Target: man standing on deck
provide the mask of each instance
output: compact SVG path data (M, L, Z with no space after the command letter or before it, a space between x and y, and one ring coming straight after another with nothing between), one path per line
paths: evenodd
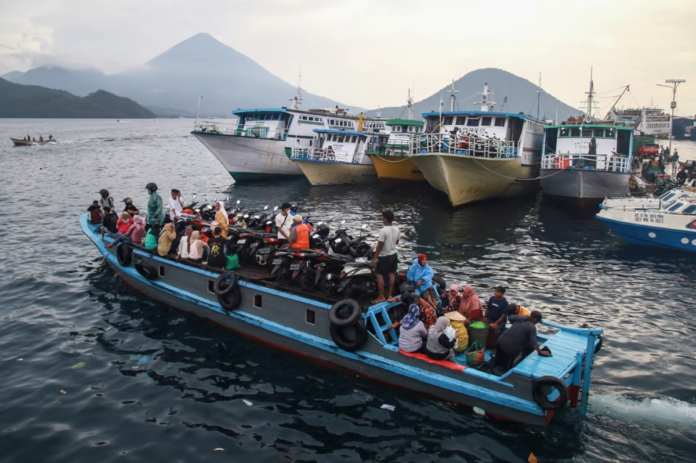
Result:
M169 213L171 222L176 223L179 219L184 207L185 207L184 202L178 189L171 189L171 196L168 202L170 209Z
M551 353L545 350L541 350L536 338L537 332L535 325L542 321L542 314L537 311L533 311L529 317L525 316L511 316L510 319L512 326L504 333L500 337L496 345L496 354L493 361L494 373L501 374L513 367L513 363L520 354L525 357L535 350L541 356L551 356Z
M509 305L504 296L506 290L501 286L499 286L494 289L494 295L489 299L485 319L490 323L490 328L494 333L494 340L497 341L502 331L506 324L507 317L509 313Z
M154 183L147 183L146 188L149 194L149 198L147 208L148 212L146 229L148 229L155 223L157 223L161 226L165 220L162 197L157 192L157 185Z
M290 235L291 227L293 222L292 217L289 213L291 208L291 203L286 202L281 205L281 211L277 215L275 219L276 227L278 231L278 234L277 238L281 240L281 244L287 244L290 239Z
M391 298L395 282L395 275L398 263L396 246L399 242L399 229L392 225L394 218L394 213L390 210L385 210L382 214L382 219L384 226L380 231L378 241L373 260L373 266L376 270L378 290L378 298L371 303L374 304L385 301L384 278L388 277L388 291L387 296Z

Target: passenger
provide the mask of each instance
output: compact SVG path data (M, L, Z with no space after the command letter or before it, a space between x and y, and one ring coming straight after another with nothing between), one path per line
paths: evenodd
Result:
M373 260L373 266L376 269L378 290L378 298L371 303L374 304L385 301L384 279L388 277L388 290L387 297L392 295L395 282L395 276L398 262L396 246L399 242L399 229L392 225L394 218L394 213L390 210L385 210L382 214L382 219L384 226L379 233L378 241Z
M424 254L419 254L417 258L413 260L413 262L407 273L407 280L414 282L417 290L420 290L421 294L429 301L431 305L435 307L434 292L432 283L432 279L434 275L433 269L429 266L427 256Z
M87 211L90 212L90 223L94 225L101 224L102 222L102 216L103 216L100 205L98 200L94 200L92 205L87 208Z
M229 220L227 211L225 210L224 201L219 201L215 203L216 214L215 219L218 223L218 225L221 230L221 235L224 239L228 239L228 230Z
M117 215L114 200L109 194L108 190L103 189L99 191L100 195L100 199L99 202L102 209L106 211L105 207L109 205L112 214Z
M153 250L157 249L158 245L158 239L161 229L159 222L154 222L147 233L144 241L144 245L147 250Z
M688 177L688 175L685 168L682 166L678 173L677 172L676 178L678 182L678 184L683 185L684 185Z
M494 340L497 340L505 327L507 316L509 313L509 305L504 296L505 292L505 288L499 286L494 289L494 295L489 299L485 318L494 334Z
M112 248L120 242L131 242L138 245L142 245L147 233L144 224L143 220L140 216L136 216L131 219L132 224L124 234L120 235L110 244L105 245L106 248Z
M164 221L164 214L162 198L157 192L157 185L154 183L147 183L146 188L149 194L149 198L147 208L148 214L147 223L148 227L153 226L156 222L161 227Z
M479 297L477 296L473 287L471 286L464 287L459 308L459 312L470 322L484 319L483 316L482 304Z
M510 303L509 306L509 312L510 316L514 315L531 316L531 311L525 308L518 304L514 303Z
M132 224L132 220L131 216L127 211L123 211L120 217L117 221L117 233L122 234L126 233Z
M193 232L193 226L187 226L185 230L184 234L180 240L178 249L176 259L189 259L190 238Z
M43 136L40 136L40 137L39 141L42 142L44 141Z
M177 236L176 235L175 228L173 223L166 223L163 229L159 236L158 243L157 247L158 253L161 257L166 257L170 253L173 243Z
M193 231L190 238L189 251L189 258L191 261L199 263L202 262L205 254L205 250L207 247L206 243L200 239L200 231Z
M52 135L50 133L49 137L49 141L53 141L54 139Z
M310 235L313 231L310 225L303 223L303 219L300 215L296 215L292 217L292 219L295 225L291 230L290 239L290 248L297 249L309 249L310 245Z
M223 233L221 227L217 226L213 232L213 237L208 241L209 253L207 261L207 266L224 269L226 262L225 247L228 241L220 235Z
M407 293L411 300L405 300L403 296L397 296L397 297L388 299L387 302L403 302L409 306L414 304L419 307L419 318L423 323L426 330L427 330L437 321L437 314L435 310L426 300L415 293ZM397 322L392 325L391 328L396 328L402 322Z
M443 302L442 308L442 312L445 313L458 310L461 304L462 298L461 294L459 293L459 289L458 285L454 284L450 286L450 290L446 296L442 298Z
M290 238L290 233L292 221L292 217L290 216L289 212L291 208L291 203L286 202L281 205L281 211L277 215L275 219L276 227L278 230L278 239L280 239L283 244L289 242Z
M104 207L104 212L102 220L102 228L101 235L103 240L105 232L113 233L113 234L117 233L118 228L117 225L117 220L118 220L114 214L112 214L111 209L108 205Z
M451 328L451 323L449 319L443 316L437 319L436 323L428 331L428 337L425 352L427 356L435 360L446 360L452 362L456 362L455 355L453 349L456 343L456 336L449 337L446 332L447 328Z
M170 210L169 215L172 222L178 221L181 214L185 206L179 190L177 189L171 189L171 196L169 199L168 203Z
M299 214L298 213L298 206L296 203L292 202L291 201L291 205L289 213L292 217L294 217ZM302 216L302 222L304 223L308 223L309 215L310 214L306 214ZM292 228L293 226L294 228L295 224L293 221Z
M414 303L409 306L408 312L403 318L400 323L401 327L399 337L399 349L411 353L416 352L425 353L425 341L427 340L428 334L423 323L419 318L420 308Z
M542 314L537 311L533 311L530 317L524 316L511 316L510 320L512 324L510 328L503 333L498 340L496 346L496 353L493 363L494 371L501 374L511 369L515 360L521 353L525 357L535 350L541 356L551 356L550 352L544 351L540 349L536 339L537 331L535 325L542 321Z
M139 214L139 212L138 208L134 206L131 198L127 198L123 200L125 204L124 211L127 211L131 216L132 217Z

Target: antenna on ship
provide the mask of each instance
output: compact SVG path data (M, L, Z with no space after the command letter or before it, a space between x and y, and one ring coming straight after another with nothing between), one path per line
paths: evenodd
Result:
M300 81L301 83L301 66L298 78L298 84L296 92L296 95L292 98L288 99L293 102L292 103L291 109L295 110L299 110L299 105L302 104L302 95Z
M593 80L593 67L591 67L591 75L589 92L586 92L587 96L588 94L587 101L587 118L590 119L592 118L593 105L593 97L595 93L594 91Z
M409 88L408 92L407 105L407 115L409 120L413 120L413 105L414 101L412 97L411 96L411 91Z
M541 71L539 74L539 84L537 92L538 93L537 104L537 114L536 119L539 120L540 112L540 100L541 94L543 91L541 87Z
M455 90L454 85L454 80L452 80L451 89L447 91L450 95L450 111L454 111L455 109L456 93L458 93L458 90Z
M381 118L381 110L378 104L376 115L377 118Z
M492 101L491 97L493 93L489 91L488 83L485 83L483 90L481 93L481 102L477 103L474 103L475 105L480 104L481 106L481 111L484 112L494 111L496 103Z

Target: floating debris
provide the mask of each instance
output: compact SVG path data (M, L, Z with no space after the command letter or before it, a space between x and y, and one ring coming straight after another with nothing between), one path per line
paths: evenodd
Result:
M384 404L379 408L390 411L395 411L395 406L387 404Z
M216 448L212 451L224 451L224 448Z
M151 358L151 355L147 354L148 355L142 355L138 361L137 364L139 365L143 365L147 363Z
M482 409L478 407L473 407L473 411L478 415L482 415L481 416L485 415L485 410Z
M65 394L68 392L64 390L60 390L60 394L66 395Z
M17 360L18 362L22 362L23 360L23 358L18 358Z
M76 364L75 364L70 367L72 369L78 369L82 368L86 366L86 363L84 362L80 362Z
M252 402L246 399L243 399L243 402L248 406L252 406L253 404Z

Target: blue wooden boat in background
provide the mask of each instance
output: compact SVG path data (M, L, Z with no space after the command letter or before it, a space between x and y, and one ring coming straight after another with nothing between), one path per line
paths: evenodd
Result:
M553 333L537 335L539 342L552 351L553 357L541 357L534 351L501 377L465 365L465 354L459 354L456 363L432 360L421 354L406 353L399 350L397 333L391 327L394 310L401 304L387 302L369 306L327 300L296 288L286 287L273 281L273 276L256 268L242 269L233 274L225 273L159 256L134 245L122 243L108 250L104 246L114 240L108 233L104 240L85 214L80 217L81 228L120 279L144 295L171 306L207 319L242 335L330 366L349 370L384 383L426 394L442 400L480 409L489 417L535 425L547 425L557 411L567 405L585 415L595 354L601 347L601 329L572 328L544 322ZM354 310L348 317L337 320L335 315L342 305L352 305Z

